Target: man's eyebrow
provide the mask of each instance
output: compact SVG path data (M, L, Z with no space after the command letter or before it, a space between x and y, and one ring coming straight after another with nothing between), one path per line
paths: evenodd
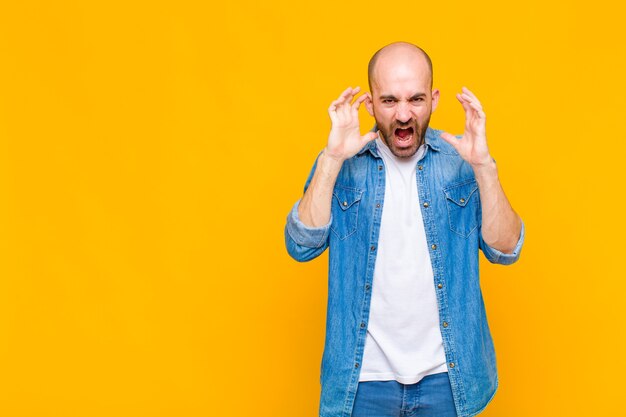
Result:
M384 94L378 97L380 98L378 99L383 100L389 99L393 100L397 100L397 99L394 95L388 94ZM416 93L410 98L411 100L426 96L426 93L421 92L417 92L419 93Z

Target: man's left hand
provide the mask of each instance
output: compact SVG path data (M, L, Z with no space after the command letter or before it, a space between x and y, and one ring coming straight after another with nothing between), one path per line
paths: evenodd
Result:
M487 145L485 123L486 125L486 117L480 102L474 94L464 86L461 94L455 94L465 111L465 130L463 136L459 139L450 133L444 132L439 136L453 146L462 158L466 161L474 168L478 168L491 163L492 161Z

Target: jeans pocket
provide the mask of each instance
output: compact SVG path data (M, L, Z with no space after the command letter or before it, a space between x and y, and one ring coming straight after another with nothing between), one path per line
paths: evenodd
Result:
M331 204L331 208L333 219L330 228L333 233L341 240L346 238L353 234L357 230L358 214L360 202L363 192L362 190L355 188L336 185L333 191L333 196Z
M479 222L478 218L479 214L479 199L478 186L475 179L471 179L462 182L453 184L443 189L446 199L446 203L448 214L450 230L459 235L466 238L478 227Z

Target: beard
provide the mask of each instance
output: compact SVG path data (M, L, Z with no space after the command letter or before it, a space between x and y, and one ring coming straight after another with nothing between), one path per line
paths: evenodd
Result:
M430 116L420 126L414 118L405 123L394 121L390 126L384 126L376 122L379 129L384 142L395 156L399 158L408 158L414 155L425 140L425 134L429 124ZM402 140L404 135L404 137L409 138L404 141Z

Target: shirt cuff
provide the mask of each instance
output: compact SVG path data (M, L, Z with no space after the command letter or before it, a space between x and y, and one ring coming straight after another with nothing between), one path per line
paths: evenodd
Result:
M508 254L500 251L488 245L484 241L483 251L487 259L494 263L505 265L509 265L515 262L519 259L521 251L525 238L525 228L523 220L522 223L520 236L516 245L512 253Z
M306 225L299 219L298 212L298 208L301 200L297 200L287 218L287 231L290 237L298 244L305 247L316 248L323 246L328 237L332 220L332 212L328 224L318 227L311 227Z

